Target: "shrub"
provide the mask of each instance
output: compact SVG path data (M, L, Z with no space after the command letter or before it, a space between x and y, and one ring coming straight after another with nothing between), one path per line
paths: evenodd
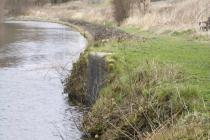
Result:
M128 19L129 15L131 7L131 0L113 0L113 4L114 16L115 19L119 26L127 17Z

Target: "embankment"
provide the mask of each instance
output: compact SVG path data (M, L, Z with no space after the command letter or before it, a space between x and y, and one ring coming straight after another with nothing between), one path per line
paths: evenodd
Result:
M140 32L139 35L152 36L148 39L139 40L130 35L115 28L111 28L82 21L70 20L63 20L65 24L67 23L76 27L85 36L90 40L87 49L81 55L79 60L74 65L70 77L66 79L65 91L69 93L69 97L73 100L90 105L92 105L89 111L83 118L83 129L86 133L88 137L105 140L120 139L128 140L133 139L143 139L160 140L164 139L168 140L173 139L208 139L210 127L209 123L209 110L208 101L210 101L209 94L209 76L210 58L209 54L210 50L209 45L209 41L202 37L198 38L194 36L191 36L191 32L184 32L158 35L151 33ZM136 28L129 28L130 32L136 32Z
M106 82L110 68L110 65L112 65L112 61L109 59L112 54L110 53L97 52L93 52L88 48L91 46L95 46L108 42L115 40L120 41L128 39L134 38L134 36L127 33L116 28L107 27L102 25L90 23L85 21L73 20L64 20L64 21L72 24L78 26L89 33L91 36L91 41L88 37L89 43L89 44L86 50L82 55L81 53L80 59L73 65L73 69L69 78L66 79L65 90L69 95L69 97L73 100L74 100L78 101L87 105L93 105L97 98L100 91L100 90Z
M83 129L87 136L91 138L106 140L107 139L151 139L155 140L168 139L196 139L200 137L207 140L210 125L204 122L209 121L208 113L201 104L203 96L206 96L206 82L200 80L196 81L192 76L199 68L198 64L204 61L196 58L202 54L205 58L209 58L208 54L203 50L209 50L208 44L199 43L195 45L195 41L189 41L190 36L184 32L178 35L174 34L170 35L161 35L145 40L133 38L128 34L116 29L79 21L72 21L68 21L82 27L92 35L94 40L80 57L79 61L75 63L70 77L66 81L66 91L71 99L78 101L87 105L91 105L90 111L83 117ZM196 76L208 78L206 74L208 65L205 65L201 75ZM197 50L195 54L192 48ZM189 62L188 56L191 58ZM193 65L189 65L192 61ZM191 133L197 131L198 133Z
M107 27L102 25L91 23L84 21L80 20L62 19L56 19L42 18L31 16L20 16L18 17L12 17L7 19L10 20L37 21L48 22L52 22L57 23L68 26L80 32L88 41L87 49L80 56L79 60L73 64L73 68L70 76L66 79L65 83L65 87L64 91L69 94L69 96L72 100L81 102L87 105L92 105L96 100L101 89L106 82L104 81L109 73L109 64L112 64L112 61L108 60L111 53L96 52L89 52L89 46L96 46L106 42L115 40L120 41L133 38L137 39L137 38L119 29L111 27Z

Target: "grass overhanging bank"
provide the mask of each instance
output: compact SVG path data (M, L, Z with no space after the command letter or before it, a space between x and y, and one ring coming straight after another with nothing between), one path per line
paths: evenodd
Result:
M71 71L71 75L70 77L66 79L65 90L65 92L69 93L69 97L74 100L82 103L87 104L88 102L85 97L87 96L87 83L88 63L88 56L91 51L91 49L90 51L91 46L99 46L106 43L114 40L119 42L125 40L131 39L134 38L139 40L143 38L134 36L119 29L111 27L109 27L97 24L90 23L85 21L77 20L66 20L65 18L65 22L68 22L72 24L80 27L87 31L91 37L86 36L89 41L88 47L87 48L84 53L80 54L80 59L73 66L73 70Z
M110 64L109 76L106 80L107 84L102 89L99 93L99 97L93 105L88 113L84 117L82 129L87 133L87 137L103 139L169 139L208 139L210 127L209 123L210 82L209 78L210 58L209 54L210 48L210 43L207 37L194 35L193 31L189 30L181 32L173 32L156 35L156 33L140 31L139 29L131 27L121 27L126 32L137 36L139 35L144 36L144 39L134 39L134 38L119 40L109 40L103 41L99 40L90 44L86 51L82 54L79 61L75 63L71 75L67 80L66 87L66 91L68 91L71 98L84 103L84 99L87 93L87 84L88 54L91 52L104 52L114 54L108 57Z

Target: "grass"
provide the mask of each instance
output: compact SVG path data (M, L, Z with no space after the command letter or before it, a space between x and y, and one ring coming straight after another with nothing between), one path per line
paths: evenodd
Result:
M169 129L162 130L162 132L158 132L151 136L150 139L151 140L161 140L174 139L175 136L178 139L186 139L186 135L188 135L188 139L195 139L195 134L196 136L196 138L202 140L206 139L206 140L210 139L208 138L208 130L210 129L210 125L208 124L209 120L204 116L203 115L198 113L193 113L195 114L186 115L184 119L180 122L171 128ZM202 128L207 127L204 129ZM205 132L206 130L207 132ZM192 123L193 122L195 123Z
M200 138L207 139L209 132L205 130L208 130L209 126L194 123L193 121L188 123L198 129L190 129L188 126L180 128L179 122L186 120L186 114L192 114L195 112L201 112L205 114L209 117L210 87L210 42L204 38L192 35L192 31L175 32L160 35L156 35L150 32L140 31L134 28L127 27L123 30L136 35L141 35L147 37L143 41L131 40L126 40L121 42L115 41L100 44L96 43L87 51L105 52L114 53L106 59L110 64L110 75L107 84L100 93L100 97L96 102L91 111L84 117L84 127L86 131L93 135L99 135L101 139L139 139L143 137L150 137L158 139L177 139L181 138L186 139L196 139ZM198 135L192 132L199 130ZM182 136L181 132L185 132ZM188 133L190 134L188 138Z
M186 37L185 35L159 35L158 37L154 37L143 42L133 41L125 41L120 43L116 42L111 42L103 45L99 47L93 47L91 51L97 51L110 52L114 53L118 57L123 56L123 59L126 60L129 65L125 66L132 70L132 71L147 60L153 59L162 63L167 64L179 65L185 71L188 78L188 82L194 85L197 85L201 91L202 95L204 95L210 98L210 70L209 72L210 66L210 54L209 56L210 48L210 42L204 42L196 40L190 37ZM151 36L148 32L149 36Z

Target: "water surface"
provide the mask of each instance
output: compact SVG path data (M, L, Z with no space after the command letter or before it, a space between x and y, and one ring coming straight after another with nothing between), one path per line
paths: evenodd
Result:
M70 29L64 26L52 23L34 22L6 22L0 26L0 140L63 140L61 139L75 140L80 139L81 133L77 128L77 120L81 114L78 108L69 104L67 96L63 94L63 87L61 82L71 68L72 63L78 58L79 53L83 51L86 43L85 39L78 33L70 30Z

